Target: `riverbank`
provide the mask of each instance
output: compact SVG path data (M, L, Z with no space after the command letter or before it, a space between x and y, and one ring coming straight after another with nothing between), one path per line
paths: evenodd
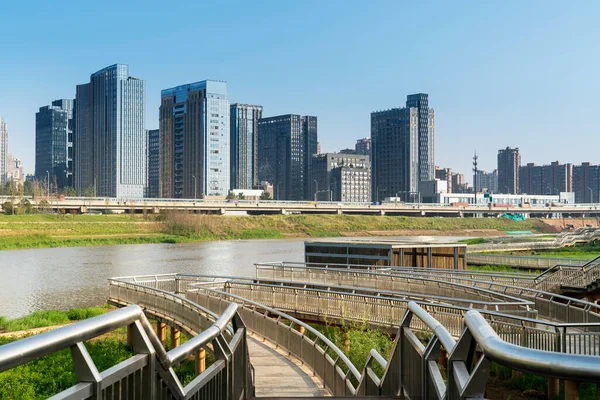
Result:
M557 232L556 228L536 219L521 221L493 218L453 218L344 215L276 215L254 216L221 216L172 213L158 216L116 215L76 215L72 216L46 215L0 215L0 250L35 248L66 247L116 244L177 243L216 240L257 239L273 239L299 237L306 237L438 235L485 236L499 235L512 231Z

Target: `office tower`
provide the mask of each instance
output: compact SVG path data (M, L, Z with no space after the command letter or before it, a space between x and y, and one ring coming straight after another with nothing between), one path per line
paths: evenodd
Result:
M355 149L346 148L339 151L339 153L344 154L357 154Z
M600 203L600 165L593 165L588 162L572 167L572 185L576 203Z
M89 83L80 85L76 87L73 175L75 189L82 191L92 188L97 196L125 198L142 198L146 195L147 185L147 136L145 130L145 81L129 76L127 65L117 64L105 68L91 75Z
M557 161L547 165L539 166L534 163L529 163L519 168L519 181L520 193L534 195L548 195L552 194L557 195L561 192L569 192L573 191L573 166L570 164L562 164Z
M312 163L312 175L314 180L316 180L316 192L313 192L313 199L323 201L364 202L371 202L371 180L370 159L368 155L361 155L339 152L341 153L325 153L314 155Z
M231 174L230 181L232 189L251 189L258 185L258 122L262 117L262 106L241 104L236 104L230 105L230 172Z
M198 198L204 196L226 196L230 187L230 116L229 118L230 106L227 94L227 83L222 81L205 80L200 82L182 85L173 88L162 90L160 111L161 198Z
M418 182L423 181L429 181L434 179L435 175L434 152L435 130L435 119L433 109L428 108L428 94L407 95L406 107L376 112L371 113L371 138L372 192L373 200L380 200L386 197L399 196L408 199L410 193L418 193Z
M423 93L407 95L406 108L416 108L418 111L418 157L419 181L429 181L434 179L434 172L435 162L434 158L435 150L435 123L434 110L429 108L428 103L428 95Z
M363 139L358 139L355 145L355 150L356 154L370 155L371 149L371 139L369 138L361 138Z
M3 188L7 181L8 159L8 126L4 119L0 116L0 184Z
M512 148L508 147L505 149L498 150L497 162L498 168L498 189L499 193L508 194L514 194L518 193L519 185L519 168L521 164L521 157L518 148Z
M259 181L267 181L274 185L275 199L292 200L309 200L313 198L315 187L311 171L312 156L317 153L317 117L289 114L259 119L258 148L259 167L258 171Z
M160 132L159 128L154 130L147 130L148 154L147 164L148 170L148 186L147 197L152 198L156 198L160 197Z
M476 193L480 193L485 189L492 193L498 193L498 177L497 170L494 170L492 173L478 169L476 177L474 175L474 181L476 185L474 189Z
M35 162L35 175L37 180L46 181L49 177L49 182L52 187L59 191L66 187L72 187L73 157L74 100L67 99L55 100L49 105L40 108L36 115Z
M400 197L407 200L412 193L418 192L419 173L418 150L418 136L419 128L417 108L396 108L388 110L371 113L371 141L372 187L372 199L377 202L387 197Z

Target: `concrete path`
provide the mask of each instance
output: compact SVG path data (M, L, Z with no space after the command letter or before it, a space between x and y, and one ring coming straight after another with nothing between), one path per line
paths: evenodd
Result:
M317 397L330 395L327 389L323 389L323 386L319 378L313 377L311 372L305 367L297 359L288 357L286 352L281 351L268 341L262 341L262 338L248 335L247 339L250 357L250 360L255 370L255 389L256 397Z

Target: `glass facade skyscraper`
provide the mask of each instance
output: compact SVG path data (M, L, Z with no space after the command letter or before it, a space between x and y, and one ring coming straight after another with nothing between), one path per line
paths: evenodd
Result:
M91 75L90 83L77 86L75 114L76 125L74 143L74 184L76 189L81 190L93 187L97 196L125 198L142 198L146 195L147 185L147 137L145 129L145 81L129 76L127 65L117 64L103 69Z
M158 129L147 131L148 139L148 197L153 198L158 198L160 195L160 130Z
M0 183L3 188L7 181L8 165L8 128L7 124L4 119L0 116Z
M231 189L251 189L258 185L258 173L257 169L258 161L258 122L262 117L262 106L241 104L231 104L230 111L230 130L231 134L230 145L230 153Z
M267 181L273 185L274 199L293 200L312 200L316 186L313 181L312 174L312 158L317 152L317 117L289 114L261 119L258 124L258 157L259 161L258 175L259 181Z
M418 192L419 182L433 180L435 176L435 119L434 110L428 107L428 94L419 93L407 96L406 107L376 112L371 113L371 152L372 174L372 196L375 201L399 195L407 201Z
M162 90L160 112L160 155L161 197L172 198L193 198L205 195L212 196L226 196L230 188L230 106L227 94L227 82L207 80Z
M35 178L44 182L50 175L50 185L55 186L58 191L72 185L73 159L73 133L74 123L73 118L74 100L64 99L54 101L48 106L41 107L36 114Z

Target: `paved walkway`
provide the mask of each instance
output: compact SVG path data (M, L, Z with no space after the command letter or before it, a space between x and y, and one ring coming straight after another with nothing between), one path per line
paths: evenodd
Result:
M250 357L250 360L255 369L255 391L256 397L310 397L329 396L327 389L323 389L323 386L318 377L313 378L311 372L296 359L287 357L287 352L283 352L277 349L268 341L261 342L261 338L248 335L247 339Z

